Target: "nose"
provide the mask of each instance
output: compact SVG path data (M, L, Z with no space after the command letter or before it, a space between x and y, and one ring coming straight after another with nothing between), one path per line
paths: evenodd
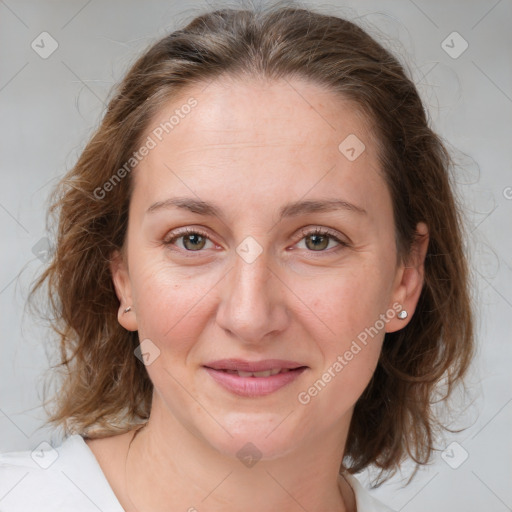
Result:
M221 299L217 312L217 323L229 334L245 344L259 344L273 340L276 336L285 331L289 321L289 317L286 305L286 287L269 265L269 260L265 254L269 251L264 250L255 260L249 263L236 253L234 257L234 268L227 275L222 284Z

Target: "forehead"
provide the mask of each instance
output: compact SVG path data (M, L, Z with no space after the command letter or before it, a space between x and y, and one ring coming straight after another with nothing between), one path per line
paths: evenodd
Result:
M242 80L227 76L209 83L196 84L182 91L165 105L152 120L146 132L164 123L176 114L173 121L172 138L176 143L199 133L205 146L209 143L224 143L235 147L235 143L243 143L245 148L253 144L264 143L268 146L295 145L308 141L308 145L337 146L336 142L352 132L362 138L368 138L368 129L365 118L353 102L318 85L302 79L291 78L278 80L250 79ZM198 104L191 109L186 106L193 98ZM191 135L190 128L196 133ZM178 148L181 153L186 150ZM164 136L171 134L165 131Z
M150 137L156 145L138 165L134 176L139 193L156 200L164 199L164 195L182 195L193 187L197 194L208 193L225 197L234 191L246 190L246 201L263 199L257 194L270 194L297 198L307 193L308 189L324 194L338 187L352 194L352 198L364 207L370 188L382 186L377 166L376 145L364 117L354 104L330 91L304 80L292 79L273 81L222 78L209 83L196 84L187 88L161 108L148 125L144 138ZM345 152L351 145L359 155L356 159L346 158L355 154Z

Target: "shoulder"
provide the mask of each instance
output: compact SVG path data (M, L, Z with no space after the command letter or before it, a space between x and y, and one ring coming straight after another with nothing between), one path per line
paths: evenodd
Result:
M351 487L354 492L356 502L357 512L394 512L393 510L372 496L369 492L359 481L354 475L344 472L343 475Z
M53 447L48 442L42 442L33 450L6 453L0 454L0 511L5 512L27 510L38 512L60 512L72 510L76 512L85 512L101 510L105 512L122 512L123 510L104 476L94 455L80 435L72 435L61 442L59 446Z

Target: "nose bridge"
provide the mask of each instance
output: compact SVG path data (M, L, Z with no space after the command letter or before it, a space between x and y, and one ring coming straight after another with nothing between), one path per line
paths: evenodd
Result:
M283 295L279 289L280 281L275 278L270 268L269 249L264 249L261 245L259 250L252 240L245 240L237 248L234 258L234 267L225 280L223 299L218 311L217 320L220 326L242 340L248 342L256 342L261 340L269 333L284 329L287 317L286 308L283 302Z

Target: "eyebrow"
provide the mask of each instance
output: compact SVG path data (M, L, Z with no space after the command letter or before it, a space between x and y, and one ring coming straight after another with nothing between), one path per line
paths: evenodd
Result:
M289 203L282 207L279 213L279 220L290 217L294 217L305 214L321 212L327 212L339 210L345 210L363 215L367 215L367 211L363 208L347 201L339 199L330 199L326 200L310 200L298 201ZM221 209L213 204L195 198L183 197L176 197L162 201L156 202L147 209L146 213L152 213L164 209L168 209L177 208L187 210L193 213L205 216L214 216L223 218Z

